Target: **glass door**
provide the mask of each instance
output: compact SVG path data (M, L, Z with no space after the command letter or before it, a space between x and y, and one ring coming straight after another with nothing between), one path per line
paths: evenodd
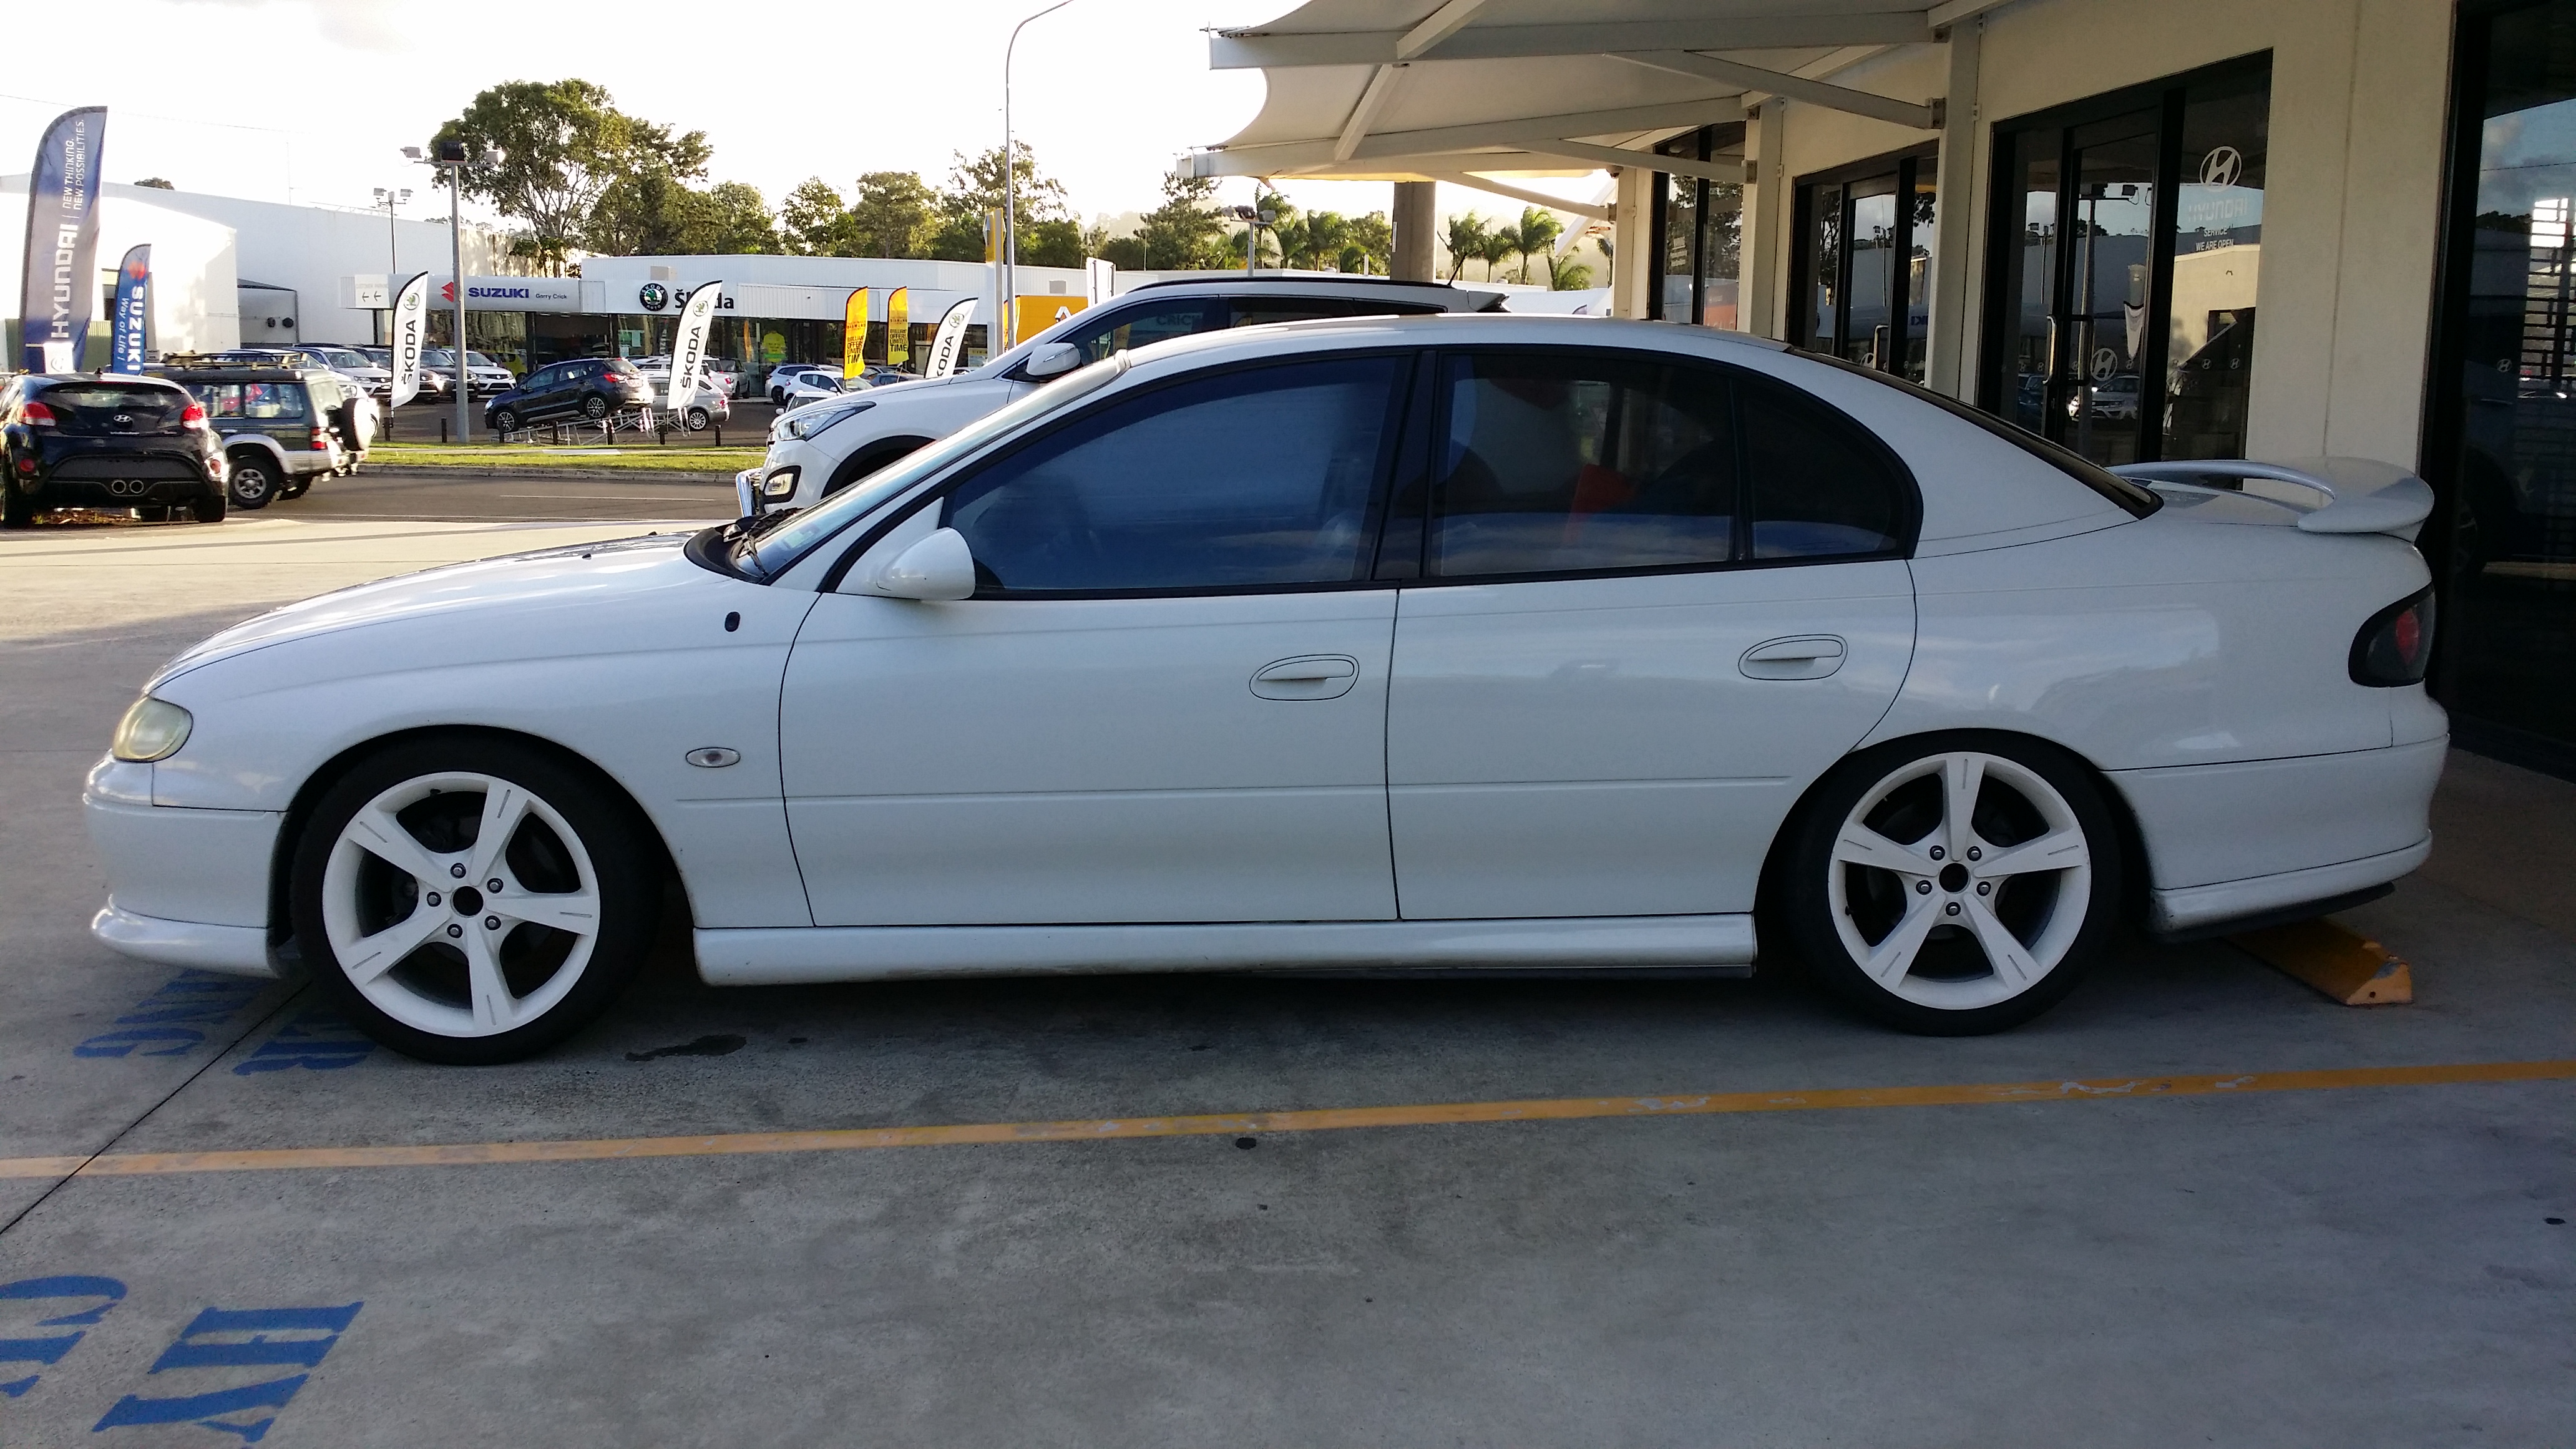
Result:
M1792 319L1793 343L1918 382L1923 380L1931 253L1936 205L1936 160L1929 155L1882 160L1822 179L1803 179L1797 194L1797 249L1792 295L1803 299Z

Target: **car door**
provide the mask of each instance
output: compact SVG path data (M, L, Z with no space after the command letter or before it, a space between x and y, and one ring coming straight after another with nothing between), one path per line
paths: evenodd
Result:
M1384 920L1395 914L1384 799L1385 694L1395 589L1369 579L1380 481L1406 358L1338 357L1199 375L1110 397L953 481L933 508L972 548L983 587L967 601L926 603L857 594L871 562L816 604L790 657L780 717L784 775L794 842L817 925Z
M517 388L516 408L523 418L540 418L555 410L555 402L560 392L560 384L569 364L558 363L537 369L526 377Z
M1732 368L1648 354L1552 350L1445 355L1434 392L1444 431L1390 520L1389 542L1419 534L1419 554L1385 566L1417 574L1401 594L1388 720L1391 831L1402 916L1409 919L1703 914L1748 912L1771 836L1804 787L1866 734L1891 704L1911 657L1914 602L1904 552L1918 505L1900 463L1858 425L1782 385Z

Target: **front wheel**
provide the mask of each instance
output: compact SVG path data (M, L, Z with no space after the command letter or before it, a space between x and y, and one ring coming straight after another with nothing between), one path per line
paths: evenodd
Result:
M499 1064L533 1055L592 1021L632 976L650 943L657 916L659 880L633 812L578 772L535 749L505 741L431 739L398 746L363 762L323 795L299 841L292 874L293 925L319 988L371 1037L409 1056L449 1064Z
M521 425L520 417L513 409L501 408L492 413L490 419L491 427L497 432L504 435L518 431Z
M2121 863L2116 829L2098 790L2081 764L2051 747L2000 736L1963 734L1900 742L1856 755L1822 780L1800 820L1784 865L1781 900L1789 937L1822 984L1880 1022L1925 1035L1968 1035L2003 1030L2031 1020L2068 994L2115 924Z
M278 469L257 454L243 454L232 459L226 486L231 506L246 511L253 511L266 507L280 492Z

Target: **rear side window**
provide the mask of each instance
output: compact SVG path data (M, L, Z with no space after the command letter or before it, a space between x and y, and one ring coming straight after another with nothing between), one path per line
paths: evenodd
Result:
M1094 410L965 479L945 501L945 522L968 540L984 591L1000 593L1207 590L1338 583L1359 579L1375 538L1373 501L1402 359L1360 356L1251 368L1196 377Z
M1748 379L1738 388L1739 414L1746 444L1750 555L1754 560L1866 556L1901 548L1911 514L1911 489L1886 450L1855 422L1789 386Z
M1424 573L1431 576L1530 575L1724 563L1736 556L1739 455L1729 379L1714 370L1630 355L1551 352L1449 357L1442 365L1440 387L1446 418L1445 440L1434 461Z
M247 422L303 422L310 417L302 384L267 382L198 384L197 389L211 417L218 422L229 419Z

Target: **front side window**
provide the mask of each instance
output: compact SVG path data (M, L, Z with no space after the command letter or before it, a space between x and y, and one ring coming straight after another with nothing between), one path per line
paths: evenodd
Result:
M1119 310L1092 327L1078 329L1061 339L1082 349L1085 363L1103 361L1117 351L1139 349L1155 342L1214 330L1222 325L1224 303L1202 298L1150 303Z
M1729 379L1715 369L1644 358L1594 354L1498 354L1448 358L1440 375L1447 431L1434 465L1424 566L1427 575L1451 577L1543 574L1722 563L1736 557L1739 452Z
M1193 590L1339 583L1361 578L1374 540L1373 500L1404 363L1391 357L1339 357L1198 376L1097 409L969 477L946 499L944 521L967 538L985 590L1006 593Z

